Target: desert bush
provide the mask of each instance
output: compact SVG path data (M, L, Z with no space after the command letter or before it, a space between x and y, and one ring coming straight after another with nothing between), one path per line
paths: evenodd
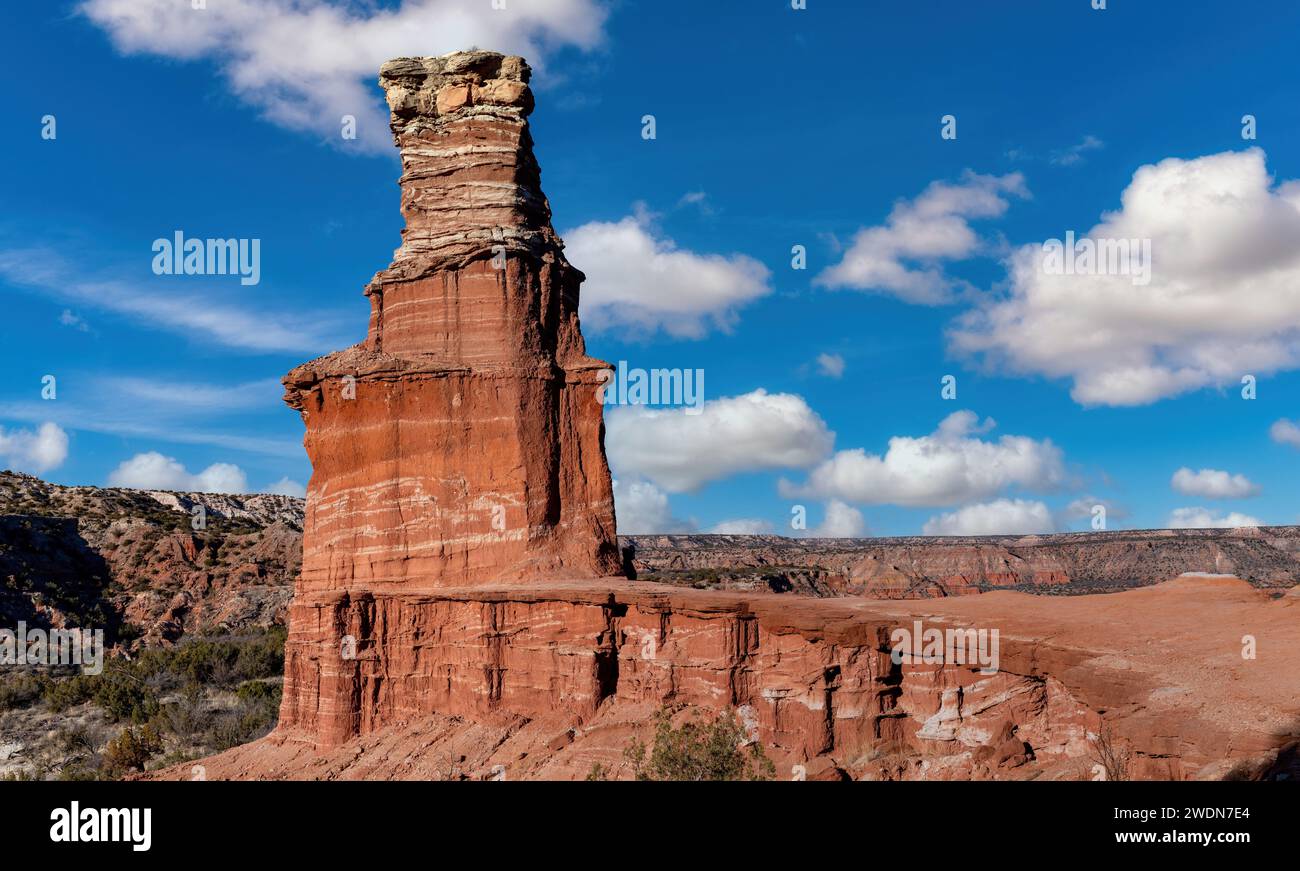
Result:
M0 776L0 782L24 782L37 781L41 779L36 773L29 769L24 768L11 773Z
M655 732L653 746L649 748L639 739L634 739L625 752L625 757L632 764L637 781L696 781L771 780L775 778L775 766L765 754L759 741L743 746L747 735L733 712L729 711L719 715L711 723L693 719L676 728L672 724L672 712L664 707L655 716Z
M222 751L257 739L269 732L276 720L276 711L263 704L258 704L231 711L224 711L217 714L208 735L208 742L216 751Z
M157 700L141 678L134 673L134 669L117 667L107 670L97 678L93 700L102 709L112 722L131 721L137 723L144 723L156 714L159 706Z
M58 745L63 752L70 753L94 755L96 749L94 739L89 730L84 725L73 725L60 731L58 735Z
M245 682L239 685L236 690L236 695L239 700L248 704L265 703L278 707L281 696L282 689L280 685L264 681L255 680Z
M83 674L77 674L64 677L42 676L41 682L43 699L54 711L63 711L70 707L89 701L94 697L97 687L97 677Z
M1102 767L1107 781L1126 781L1130 779L1131 752L1117 743L1109 724L1103 723L1099 731L1090 741L1090 758L1095 765Z
M0 675L0 711L25 708L42 697L43 689L40 679L32 672L24 670Z
M137 728L127 727L118 736L108 743L103 754L103 771L110 776L117 777L128 771L142 771L150 758L162 750L162 741L151 726Z

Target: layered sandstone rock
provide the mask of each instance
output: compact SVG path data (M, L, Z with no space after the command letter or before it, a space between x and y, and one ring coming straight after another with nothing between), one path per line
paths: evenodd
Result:
M642 535L623 538L639 577L674 583L697 583L720 588L789 590L812 595L863 595L878 598L926 598L979 593L1002 588L1070 595L1119 590L1160 583L1190 572L1231 574L1264 589L1285 590L1300 583L1300 526L1231 529L1128 530L1038 535L809 539L764 535Z
M299 726L203 762L208 778L584 778L597 763L619 777L630 774L622 751L662 704L708 716L730 707L777 763L781 779L1096 779L1099 737L1107 731L1129 758L1125 774L1135 779L1184 779L1300 775L1295 762L1300 671L1290 665L1300 643L1293 596L1276 600L1236 579L1186 578L1136 591L1065 599L1006 592L929 601L831 600L672 589L636 581L616 586L599 580L438 591L424 595L338 597L316 606L317 623L296 629L325 650L340 627L366 642L353 667L323 656L321 706L285 711ZM890 634L919 620L926 626L999 630L999 670L984 675L976 663L893 660ZM1241 637L1257 637L1261 654L1254 660L1241 657ZM335 728L350 711L360 714L351 738ZM190 777L189 763L164 776Z
M358 645L361 658L418 652L418 626L438 623L437 610L404 610L398 598L449 587L614 575L620 571L610 475L604 453L598 373L607 365L587 356L578 323L578 294L583 275L568 263L551 223L526 119L532 108L528 65L520 58L473 50L436 58L404 58L385 63L379 76L392 112L391 127L402 158L401 205L406 224L394 261L365 288L372 305L368 336L362 344L300 366L285 377L286 401L301 412L307 431L304 443L313 466L304 530L303 567L291 612L282 725L307 731L328 747L370 728L378 716L378 699L364 696L361 660L340 657L341 645ZM353 602L376 601L376 620L400 619L398 624L353 626ZM397 685L395 693L421 693L421 688Z
M611 486L604 451L597 374L606 365L587 356L578 324L578 292L583 274L568 264L552 226L526 121L533 104L524 59L475 50L436 58L403 58L384 64L380 79L392 110L392 130L402 158L401 203L406 225L395 259L366 288L373 309L365 343L300 366L286 377L286 402L300 411L307 428L305 445L313 465L304 535L304 560L299 596L326 590L410 590L490 581L612 575L619 571Z

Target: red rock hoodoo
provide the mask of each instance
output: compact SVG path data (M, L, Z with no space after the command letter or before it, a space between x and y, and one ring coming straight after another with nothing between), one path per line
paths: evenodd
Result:
M606 364L586 356L577 316L581 272L569 265L553 229L526 121L533 103L523 58L468 51L441 58L396 59L382 66L381 75L402 160L401 199L406 226L392 265L375 276L365 291L373 308L366 342L295 368L286 378L286 402L300 410L307 428L305 444L314 469L308 503L300 595L332 590L407 591L496 581L613 575L619 568L610 477L605 457L597 376Z
M313 467L304 532L304 561L292 611L283 722L319 725L319 740L329 744L357 733L362 717L352 691L359 662L343 660L343 675L323 663L317 648L360 642L359 658L375 655L366 632L343 617L359 596L384 607L385 596L488 583L615 575L620 570L611 484L604 448L598 374L607 365L587 356L578 323L578 291L584 275L569 264L552 226L526 119L533 106L524 59L476 50L437 58L402 58L385 63L379 76L392 112L391 126L402 160L403 241L390 266L376 275L366 289L372 309L366 341L299 367L286 376L286 402L301 412L307 430L305 445Z

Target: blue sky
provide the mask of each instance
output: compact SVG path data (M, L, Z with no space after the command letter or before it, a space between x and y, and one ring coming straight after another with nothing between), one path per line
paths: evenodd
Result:
M12 74L0 81L5 123L0 250L0 462L60 483L297 490L310 476L297 415L280 402L279 376L298 363L363 338L368 309L360 290L399 243L396 151L387 142L375 72L383 57L477 46L527 54L536 69L533 129L546 192L575 264L588 273L583 314L589 352L610 362L705 371L704 413L617 408L608 416L622 531L790 530L792 507L806 506L809 530L833 533L1006 532L1087 529L1086 507L1107 505L1109 527L1297 522L1300 401L1300 194L1300 112L1292 86L1300 8L1260 2L1111 3L1095 11L1088 0L914 4L814 1L664 3L561 0L400 3L302 3L314 27L303 27L288 3L210 0L202 12L171 0L55 1L6 9L0 35ZM1042 241L1076 234L1153 240L1152 276L1043 276L1031 260ZM155 276L151 244L179 229L188 236L260 239L261 283L244 287L235 276ZM358 117L357 141L337 137L342 112ZM1242 399L1240 377L1257 377L1257 399ZM957 376L957 399L941 398L942 376ZM807 269L791 269L792 246L806 246ZM1244 114L1256 116L1257 139L1242 139ZM956 139L941 137L942 116L956 117ZM58 394L42 399L42 376L53 374ZM641 137L644 115L655 115L655 139ZM45 115L55 116L55 139L41 137Z

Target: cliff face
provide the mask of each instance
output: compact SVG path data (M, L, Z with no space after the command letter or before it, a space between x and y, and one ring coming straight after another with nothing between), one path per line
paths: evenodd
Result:
M71 626L105 628L106 643L135 646L171 642L187 634L261 627L284 621L301 553L302 500L266 494L239 496L53 485L30 476L0 471L0 619L10 628L21 620L32 626ZM196 531L191 524L193 507L202 505L207 519L204 528Z
M1006 592L925 602L803 598L670 589L640 582L574 581L519 587L445 589L422 595L344 595L318 602L311 626L294 626L302 644L314 643L320 657L287 664L286 683L301 690L287 699L276 735L203 761L208 778L582 779L598 764L619 778L631 774L622 751L661 705L709 714L731 707L776 763L780 779L1096 779L1101 735L1128 758L1122 774L1133 779L1205 779L1298 776L1300 671L1290 664L1300 645L1296 595L1274 600L1237 579L1189 578L1113 595L1058 598ZM995 675L955 662L893 662L889 634L918 620L930 625L1000 630L1000 664ZM329 654L340 631L358 638L353 661ZM1271 651L1257 660L1242 659L1240 641L1248 632ZM163 776L188 778L188 763Z
M523 58L467 51L441 58L404 58L384 64L380 79L392 111L392 130L402 158L401 201L406 226L392 265L375 276L366 289L372 309L366 342L299 367L286 376L286 401L301 412L307 431L305 445L314 470L309 489L299 596L327 590L413 590L493 581L618 574L611 484L604 452L597 374L606 365L586 356L577 316L581 273L568 264L551 224L526 119L533 105Z
M1071 595L1122 590L1164 582L1185 573L1229 574L1264 589L1285 590L1300 583L1300 527L1264 527L1239 529L1135 530L1043 535L967 537L905 537L882 539L797 539L774 536L707 535L643 535L624 538L639 577L673 583L731 589L787 591L819 596L848 595L905 599L965 595L1007 588L1050 594Z

